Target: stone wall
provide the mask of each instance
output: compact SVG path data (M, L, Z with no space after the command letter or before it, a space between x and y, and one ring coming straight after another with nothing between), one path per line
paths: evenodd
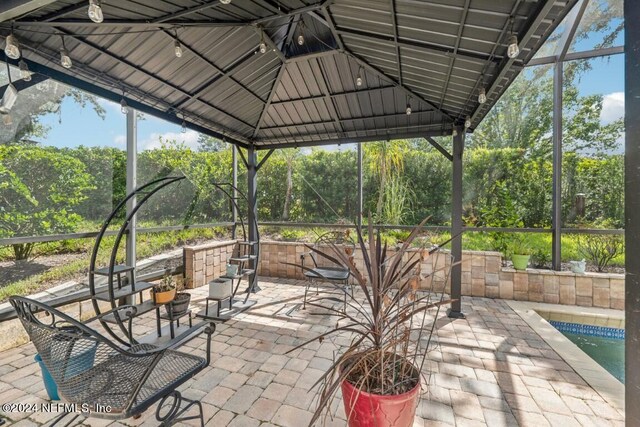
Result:
M226 264L227 260L238 253L238 244L236 240L230 240L226 241L216 242L195 246L188 246L184 248L185 288L194 288L202 286L206 284L213 279L218 277L226 272Z

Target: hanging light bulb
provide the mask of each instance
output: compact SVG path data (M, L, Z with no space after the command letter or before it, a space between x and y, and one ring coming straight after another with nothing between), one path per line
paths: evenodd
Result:
M267 46L265 42L263 41L261 41L259 45L259 49L260 53L265 54L267 50Z
M121 112L124 114L128 114L129 110L128 104L124 98L124 97L120 100Z
M454 138L458 136L458 131L454 128L452 131L452 137L454 137Z
M518 39L516 35L512 34L509 39L509 43L507 51L507 56L512 59L516 58L519 55L520 51L518 44Z
M0 114L7 114L10 112L16 101L18 96L18 91L12 83L9 83L6 88L1 101L0 102Z
M71 59L67 50L63 48L60 52L60 60L61 64L64 68L68 69L72 68L73 64Z
M177 58L181 58L183 54L183 51L180 42L176 39L174 43L174 51L175 55Z
M183 119L181 126L181 131L182 133L186 133L187 129L186 127L186 123Z
M481 105L482 104L486 103L487 100L486 91L484 87L482 87L479 92L478 101Z
M297 41L299 45L303 45L305 41L304 36L301 34L300 34L297 39Z
M406 115L411 115L412 111L412 109L410 103L407 103L406 109L405 111Z
M220 0L220 3L224 4L227 5L225 4L230 4L231 2L231 0Z
M30 70L28 68L27 63L22 60L20 60L18 64L19 66L21 79L25 81L31 81L32 77Z
M98 23L102 23L104 19L103 12L99 0L89 0L88 15L92 22Z
M467 129L470 128L472 124L471 119L471 117L467 115L465 121L464 125L466 130Z
M7 57L14 59L19 59L21 55L18 42L16 37L12 34L6 37L5 43L5 47L4 51Z
M3 115L3 122L5 126L11 126L13 123L12 117L10 114L7 114Z

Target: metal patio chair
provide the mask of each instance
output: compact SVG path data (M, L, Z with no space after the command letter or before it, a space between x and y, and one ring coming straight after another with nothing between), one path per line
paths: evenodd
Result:
M158 346L150 344L138 344L125 348L117 345L93 329L63 313L42 303L27 298L14 296L9 299L28 334L55 382L61 397L81 412L71 412L72 418L67 425L80 415L111 419L122 419L137 416L156 403L160 402L156 411L156 418L161 426L169 426L184 420L199 419L203 427L204 421L200 402L183 398L177 388L207 366L210 361L211 336L215 330L215 323L202 328L207 335L207 348L206 359L171 349L167 346ZM99 317L115 313L130 320L135 314L135 308L126 304L87 321L99 320ZM199 415L183 416L193 406L197 406ZM70 414L62 413L50 425L55 425Z
M301 262L303 273L307 281L303 303L303 309L306 309L307 298L309 289L315 282L316 286L316 296L319 292L318 285L319 282L327 282L332 284L341 289L344 294L344 308L346 309L348 292L353 296L353 289L349 284L349 279L350 275L348 267L330 260L313 251L309 251L301 255ZM319 236L312 248L326 252L333 257L331 246L336 245L344 249L349 256L353 256L355 249L355 243L346 231L330 231ZM312 265L305 265L306 258L310 258Z

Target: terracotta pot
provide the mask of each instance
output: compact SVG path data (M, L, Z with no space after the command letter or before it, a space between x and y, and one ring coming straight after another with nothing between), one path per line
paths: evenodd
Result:
M174 289L167 291L159 292L154 289L153 294L153 298L155 303L158 304L166 304L173 300L175 297L176 293L176 289Z
M413 427L415 415L420 389L420 382L411 390L405 393L398 395L381 395L371 394L358 389L346 380L341 385L344 405L349 427Z

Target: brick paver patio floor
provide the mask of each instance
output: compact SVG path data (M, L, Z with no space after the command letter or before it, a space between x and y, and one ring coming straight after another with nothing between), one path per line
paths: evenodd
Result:
M464 298L463 309L468 318L451 321L442 313L437 325L438 341L424 369L425 378L429 384L424 386L414 426L563 426L624 426L624 414L611 406L577 374L503 301L480 298ZM284 314L291 305L300 301L304 290L302 281L264 278L259 282L263 290L255 296L259 303L251 310L218 327L213 339L212 365L180 388L184 396L202 401L208 426L255 427L260 426L305 427L315 407L313 384L330 364L344 339L325 340L285 355L295 344L325 331L336 320L299 311L288 317ZM31 343L0 354L0 403L36 403L46 399L39 368L33 358L35 351ZM0 417L8 418L8 426L34 426L43 424L56 414L36 413L0 413ZM94 418L84 419L84 426L152 426L157 424L152 407L140 419L115 422ZM325 426L346 426L341 400L336 398L333 405L337 418L324 420ZM204 355L204 339L197 338L182 349ZM201 303L207 290L203 287L194 291L193 303ZM150 316L138 329L155 330L155 320Z

